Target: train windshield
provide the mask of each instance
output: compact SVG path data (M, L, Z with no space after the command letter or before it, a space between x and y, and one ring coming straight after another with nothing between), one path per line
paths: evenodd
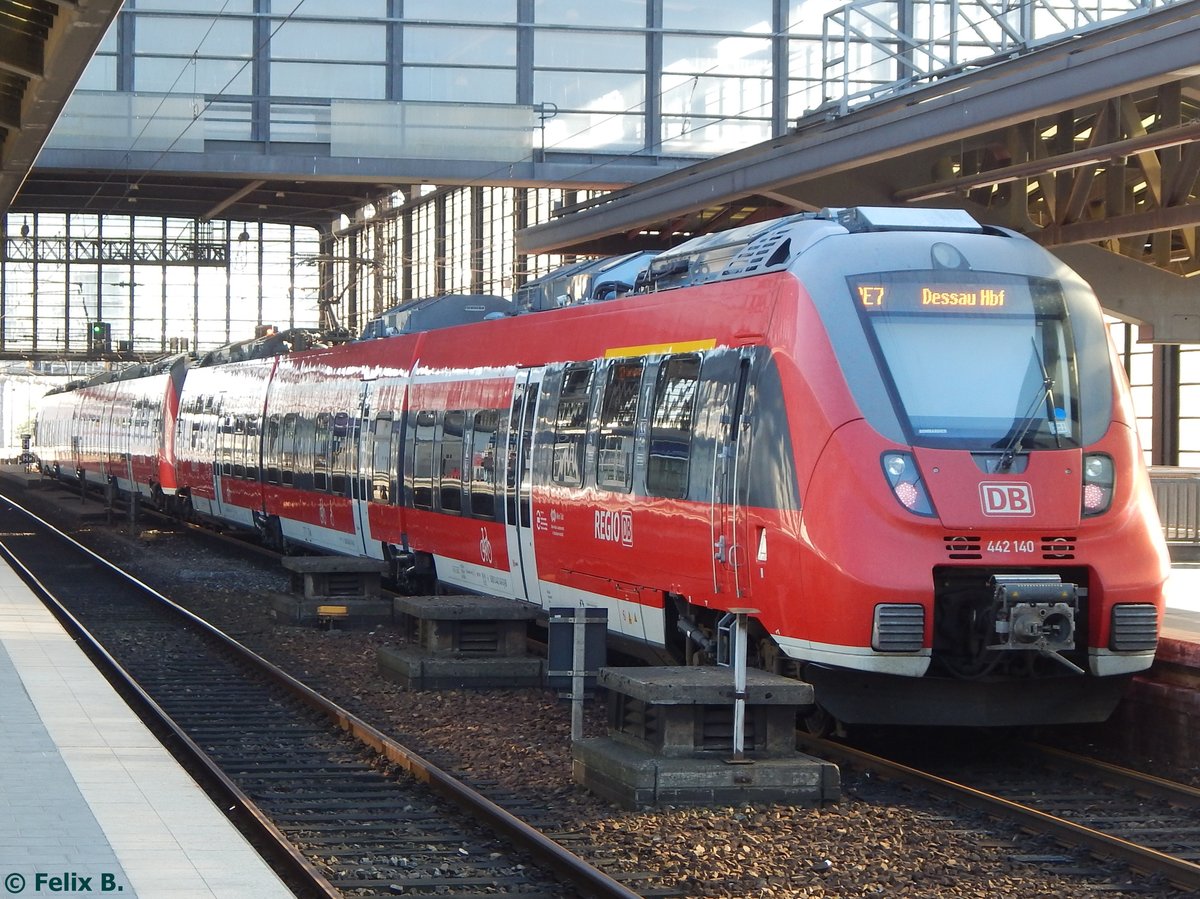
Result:
M984 450L1046 449L1080 446L1079 407L1075 345L1061 287L1054 281L1001 274L938 271L882 273L852 278L851 289L892 401L913 445Z

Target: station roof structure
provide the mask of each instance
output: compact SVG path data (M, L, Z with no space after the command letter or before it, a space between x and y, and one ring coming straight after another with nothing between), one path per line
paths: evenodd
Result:
M830 206L908 204L965 207L980 219L1028 233L1106 289L1102 301L1110 311L1147 323L1143 336L1162 341L1200 341L1199 283L1185 278L1200 273L1198 179L1200 172L1200 20L1195 3L1180 3L1126 18L1009 58L982 60L918 87L858 107L821 109L801 119L793 133L559 211L555 219L517 234L521 251L614 254L673 245L691 237L773 217Z
M77 81L121 6L121 0L0 0L0 212L10 208Z
M397 191L409 198L425 195L422 187L501 183L507 186L612 189L676 168L688 159L664 154L607 160L602 167L572 149L533 152L513 135L531 141L538 117L534 108L519 104L377 101L338 97L309 103L257 93L231 98L220 93L88 89L68 99L119 13L130 27L114 28L108 39L121 49L105 58L127 78L133 78L133 23L142 10L121 11L121 0L0 0L0 127L10 132L3 144L0 212L66 214L115 212L186 219L259 221L327 228L342 215L352 218L370 204L391 203ZM452 146L429 137L438 131L472 137ZM245 67L263 69L266 56L257 51ZM185 13L205 4L181 4ZM149 19L166 6L144 11Z

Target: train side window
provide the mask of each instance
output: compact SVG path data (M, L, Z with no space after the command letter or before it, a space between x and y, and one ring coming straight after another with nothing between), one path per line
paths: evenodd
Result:
M648 465L646 475L647 490L653 495L671 498L681 498L687 495L691 440L694 424L694 415L701 361L695 354L665 358L659 367L650 422Z
M465 414L461 409L444 412L442 436L439 452L440 456L439 479L440 506L443 511L461 513L463 504L463 478L462 474L464 438Z
M599 415L599 444L596 462L597 486L611 490L628 492L632 485L635 427L644 359L614 361L609 367Z
M246 458L247 454L246 423L244 416L235 416L233 420L232 433L233 477L243 478L247 477Z
M412 469L412 494L414 507L428 509L433 508L433 473L436 454L434 440L436 427L436 414L431 411L420 411L415 414L414 425L414 449Z
M315 418L310 415L303 415L298 418L297 429L295 468L295 487L309 491L313 486L313 458L315 442Z
M590 397L590 385L592 370L592 362L567 366L564 372L555 421L551 479L554 483L574 487L582 487Z
M391 412L380 412L375 418L375 428L371 433L371 503L386 503L391 497L392 471L392 439L395 432Z
M312 463L313 479L313 489L324 491L329 490L329 460L332 418L329 413L318 413L315 420L315 432L313 446L313 459Z
M284 486L292 486L294 474L298 417L297 413L287 413L282 420L279 458L280 464L280 483Z
M265 483L273 485L278 485L280 481L280 454L281 422L279 414L272 414L267 420L264 438L263 457Z
M259 461L262 450L260 420L255 416L247 416L245 426L245 437L246 455L245 462L247 479L255 481L259 480Z
M474 413L471 442L470 501L471 515L493 521L496 511L496 465L500 444L499 424L501 413L497 410L485 410Z
M232 449L232 438L233 426L231 416L224 416L219 419L217 437L222 475L231 476L233 472Z
M356 429L350 415L345 412L339 412L333 417L332 426L331 455L330 468L331 492L337 495L347 495L348 475L348 461L350 457Z

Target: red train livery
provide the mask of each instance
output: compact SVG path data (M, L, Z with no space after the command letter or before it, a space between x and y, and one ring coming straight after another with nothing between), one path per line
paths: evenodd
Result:
M1079 277L1031 241L949 210L857 208L796 216L698 238L656 257L627 296L326 348L198 367L145 392L163 402L162 464L125 482L123 413L91 420L95 387L49 397L38 432L42 461L65 476L116 477L122 489L159 490L193 513L261 531L268 542L388 559L401 582L428 591L436 582L536 604L604 606L613 634L649 652L696 664L712 660L716 622L730 608L752 608L752 662L813 681L822 707L844 722L1000 725L1101 720L1109 714L1130 676L1153 661L1168 562L1139 447L1128 393L1095 296Z
M133 366L115 374L106 374L50 392L39 405L36 441L43 470L58 477L83 479L97 485L112 483L123 493L139 492L143 497L160 504L176 493L174 439L178 401L188 363L186 356L174 356L154 364Z

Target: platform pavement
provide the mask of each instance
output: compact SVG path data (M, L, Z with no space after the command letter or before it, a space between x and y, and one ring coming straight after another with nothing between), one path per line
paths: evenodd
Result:
M294 895L143 725L54 618L7 565L0 563L0 770L0 873L7 895L121 895L122 899L230 899L234 897L285 899Z
M1176 563L1172 567L1165 589L1166 609L1163 628L1163 635L1200 643L1200 563Z

